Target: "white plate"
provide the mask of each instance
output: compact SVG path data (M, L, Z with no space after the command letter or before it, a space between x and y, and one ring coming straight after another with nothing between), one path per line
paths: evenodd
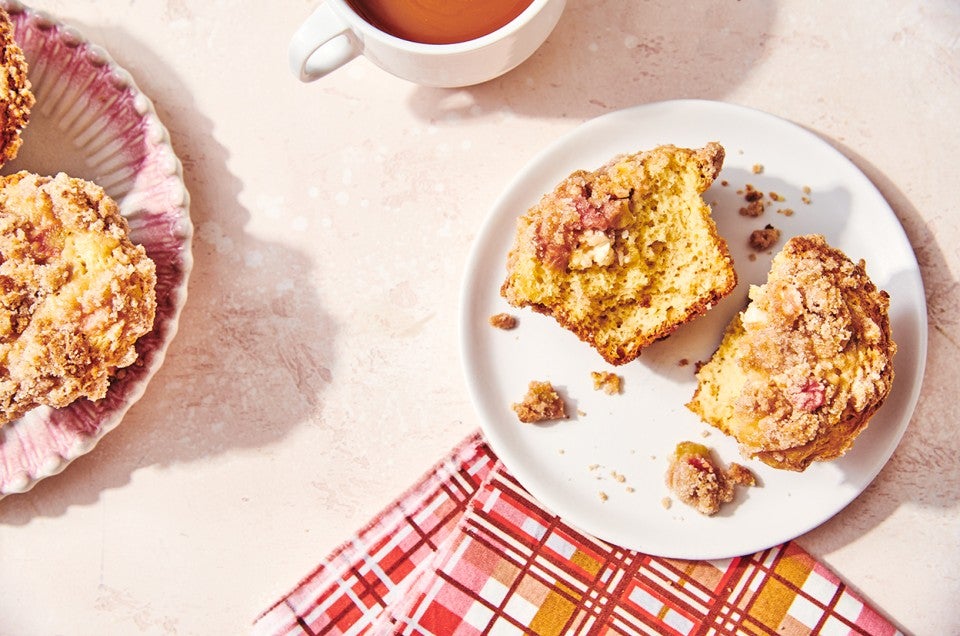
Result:
M846 158L811 132L774 116L734 105L703 101L672 101L629 108L585 123L544 151L512 182L494 206L470 254L461 300L461 349L468 386L488 442L521 484L565 521L601 539L649 554L677 558L722 558L751 553L797 537L833 516L863 491L888 460L907 427L919 394L926 352L926 309L917 260L895 214L871 182ZM721 141L728 154L718 182L704 195L735 260L740 281L736 291L705 316L645 350L639 359L621 367L608 366L595 351L547 317L511 307L498 295L517 217L576 168L594 169L616 155L667 143L698 148L710 141ZM740 457L734 441L706 425L684 407L695 389L694 362L710 358L729 319L745 305L748 285L765 281L771 254L749 261L748 233L770 222L784 233L774 252L793 234L820 233L854 259L865 258L871 279L890 294L893 337L900 347L894 363L896 378L889 398L848 454L835 462L813 464L804 474L782 471ZM714 517L706 517L678 502L666 509L662 500L669 495L663 479L669 454L681 439L710 445L723 462L743 462L757 473L761 487L738 490L737 498ZM544 425L520 424L509 406L521 399L530 380L550 380L567 399L573 418ZM737 214L744 201L735 191L747 184L783 195L787 200L754 220ZM624 376L624 393L613 397L593 389L590 371L610 369ZM519 317L518 328L506 332L488 326L488 316L505 310ZM804 186L810 187L810 204L801 201ZM777 213L778 206L795 210L792 216ZM753 165L762 164L763 174L753 174Z
M32 10L15 1L0 0L14 23L15 37L29 64L28 74L36 99L17 159L3 166L4 175L23 169L45 175L60 172L97 182L115 199L129 223L131 240L143 245L157 266L157 309L153 330L137 342L138 362L118 373L105 398L96 402L80 400L63 409L38 408L0 428L0 496L27 491L42 479L62 471L72 460L90 451L116 425L143 393L164 359L166 351L177 330L192 265L192 225L189 214L189 199L183 180L181 165L151 102L105 50L85 39L79 32L45 13Z

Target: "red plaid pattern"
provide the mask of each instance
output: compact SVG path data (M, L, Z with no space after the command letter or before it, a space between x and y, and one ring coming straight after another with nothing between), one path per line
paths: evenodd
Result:
M473 435L428 473L423 480L323 562L317 570L254 623L258 634L509 634L766 634L775 635L836 634L895 635L901 632L853 593L840 579L792 542L754 554L729 560L692 562L653 557L610 545L577 531L546 511L504 470L479 435Z
M382 512L352 538L336 549L290 593L257 619L254 632L261 634L329 634L333 635L366 633L388 605L403 597L406 590L425 572L433 557L450 537L465 513L468 504L489 475L497 459L477 435L473 435L437 464L415 485Z

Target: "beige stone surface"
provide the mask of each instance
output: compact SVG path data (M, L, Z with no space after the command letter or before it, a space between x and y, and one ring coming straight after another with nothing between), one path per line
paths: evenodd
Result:
M798 541L911 634L960 634L960 461L955 450L960 339L960 183L955 168L960 149L960 6L952 0L909 0L832 2L571 0L554 34L530 60L501 79L463 90L424 89L388 76L362 58L315 84L301 85L286 68L287 41L314 2L38 0L35 5L67 21L108 49L154 100L184 165L196 228L195 267L181 329L161 370L125 420L89 454L30 492L0 500L0 634L243 634L257 615L477 425L460 374L457 339L457 302L465 255L489 206L515 173L544 146L587 119L621 108L667 98L696 97L741 103L794 120L833 144L872 179L900 217L921 263L929 306L930 348L920 403L902 444L872 485L844 511Z

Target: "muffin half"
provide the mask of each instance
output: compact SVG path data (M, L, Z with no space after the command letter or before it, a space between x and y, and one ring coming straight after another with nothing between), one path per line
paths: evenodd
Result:
M725 151L720 144L710 143L698 150L667 145L645 152L617 157L597 170L574 172L518 219L515 241L507 259L507 277L501 288L502 295L514 306L530 308L551 316L597 350L611 364L620 365L635 359L644 347L671 334L679 326L706 312L712 305L732 291L737 279L725 241L718 235L709 207L700 195L712 184L722 166Z
M813 462L838 458L848 450L890 392L894 374L892 360L897 348L892 338L888 313L890 297L868 278L863 260L855 263L819 235L793 236L775 257L766 284L750 287L750 304L732 320L715 355L697 372L698 386L688 407L705 421L737 439L744 455L754 457L776 468L803 471Z

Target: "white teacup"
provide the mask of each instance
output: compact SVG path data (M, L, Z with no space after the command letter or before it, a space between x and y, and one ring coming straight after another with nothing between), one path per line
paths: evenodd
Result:
M424 86L443 87L457 87L478 84L506 73L528 58L544 41L556 25L564 8L566 0L535 0L519 15L503 27L475 39L449 44L427 44L401 39L376 28L361 17L343 0L324 0L295 33L289 46L289 61L292 72L303 81L313 81L330 73L359 55L363 55L380 67L396 76Z

